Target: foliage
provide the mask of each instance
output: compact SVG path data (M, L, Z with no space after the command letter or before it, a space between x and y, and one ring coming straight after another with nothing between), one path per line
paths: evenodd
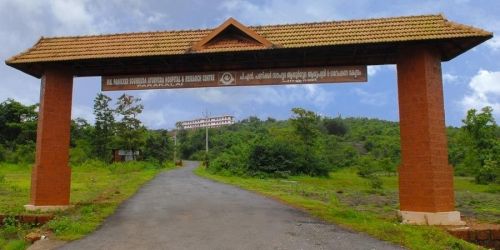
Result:
M371 188L374 190L381 190L383 187L383 183L381 179L381 178L376 175L373 175L369 180Z
M466 118L462 121L464 125L461 129L458 141L462 148L461 156L464 158L459 164L458 168L467 173L475 175L477 183L485 184L497 181L500 177L500 131L493 117L491 107L485 107L478 114L476 109L468 110Z
M115 125L114 111L110 106L111 98L101 93L99 93L94 100L95 129L93 138L94 148L95 153L98 158L105 161L109 161L111 157L111 151L112 139L114 135Z
M24 105L12 99L8 99L0 104L0 161L27 163L34 163L34 152L36 135L37 119L37 111L38 105Z
M82 139L80 139L75 142L75 146L74 147L70 149L70 165L79 165L83 163L89 159L92 158L93 148L90 141Z
M121 149L125 149L129 150L136 151L144 145L145 141L144 134L146 130L137 116L141 113L144 108L142 104L140 104L141 99L124 94L118 98L116 105L117 105L116 112L121 118L120 122L117 123L117 144ZM135 153L134 156L135 159Z
M295 145L290 144L288 141L280 140L274 140L267 138L263 138L251 147L248 159L248 168L249 172L255 174L261 172L269 174L285 175L294 174L299 174L302 166L306 165L305 158L299 148Z
M209 147L210 171L228 174L279 176L304 174L313 175L325 175L328 171L357 166L361 175L371 171L378 175L395 175L397 167L400 163L399 123L365 118L320 117L313 112L300 108L293 108L291 119L280 121L270 118L262 120L257 117L249 117L231 126L209 130ZM101 93L96 96L94 103L95 124L90 124L80 117L73 120L71 126L71 136L70 163L74 166L82 165L89 160L96 158L108 163L111 158L111 148L140 150L143 159L160 163L172 159L174 150L171 136L164 130L153 131L145 129L138 116L143 109L140 99L124 94L111 106L113 99ZM449 163L455 167L455 173L464 176L475 176L478 183L490 183L499 181L500 131L493 118L491 108L485 108L479 112L475 110L469 111L462 128L447 127L449 146ZM0 160L13 163L32 164L34 159L37 105L23 105L13 100L8 100L0 104ZM178 130L177 134L178 142L178 159L205 160L205 130Z
M28 105L26 106L12 99L8 99L0 104L0 144L6 145L13 147L17 144L23 144L29 142L34 142L36 137L36 133L37 119L38 115L36 110L39 105Z
M5 154L5 161L8 162L13 163L26 164L33 163L35 158L35 143L33 142L26 142L25 144L21 144L17 145L16 146L14 151L7 151Z
M248 167L244 159L248 157L248 153L243 151L246 149L235 147L233 147L231 152L224 152L218 157L210 163L208 170L213 173L216 173L224 175L244 175L248 174ZM241 152L241 154L235 153L237 152Z
M144 149L142 151L144 159L152 161L157 160L162 165L165 161L173 159L173 153L174 147L173 142L170 138L166 130L158 130L156 131L147 131L147 137L145 143Z
M346 125L343 121L341 117L340 116L336 118L323 118L322 120L323 126L327 133L331 135L344 136L347 132L348 129Z
M180 129L177 134L177 139L180 144L179 146L180 156L183 159L188 159L203 160L200 157L204 155L204 153L200 153L205 149L205 131L201 130L187 131L188 130ZM201 152L196 155L194 155L198 152ZM211 133L209 130L209 137Z
M23 240L13 240L15 241L11 241L5 245L3 249L8 250L22 250L26 249L27 245L27 243Z
M210 130L210 146L209 155L212 160L208 170L214 173L225 174L284 177L290 175L304 174L313 175L324 175L328 172L327 165L322 157L324 148L320 139L320 118L312 112L301 109L295 109L293 121L284 123L271 119L263 121L255 117L250 117L232 126L224 128ZM195 158L200 156L204 146L204 133L200 130L193 131L180 131L178 136L183 157Z
M498 182L500 178L500 170L499 163L493 160L485 160L485 161L484 165L480 168L478 173L476 174L475 179L476 183L483 184Z
M297 134L305 144L306 146L310 147L314 146L316 140L319 135L319 125L320 117L313 112L300 108L293 108L292 110L294 117L290 119L292 126L294 127Z
M379 172L381 170L377 162L372 156L368 155L361 157L358 161L358 172L357 172L360 177L366 178L370 178L375 175L375 173Z

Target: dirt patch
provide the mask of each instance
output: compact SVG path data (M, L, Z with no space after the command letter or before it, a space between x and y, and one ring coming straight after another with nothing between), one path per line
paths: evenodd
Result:
M27 250L51 250L56 249L66 244L66 243L67 242L58 240L46 238L46 239L41 240L37 241L28 248Z

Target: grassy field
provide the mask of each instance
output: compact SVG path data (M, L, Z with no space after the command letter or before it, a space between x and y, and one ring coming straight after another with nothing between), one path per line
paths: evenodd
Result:
M58 239L67 240L74 240L80 238L94 230L99 226L106 217L113 213L120 203L135 193L140 186L151 179L161 171L173 168L173 164L168 164L160 168L149 163L134 162L122 164L105 165L99 162L89 162L80 166L72 168L71 202L75 207L66 211L57 213L55 219L41 227L20 224L12 221L0 229L0 249L25 249L27 245L23 239L26 234L32 231L52 231ZM8 164L0 164L0 214L14 215L19 214L26 214L23 209L23 205L27 204L29 200L30 177L31 171L30 167Z
M457 239L451 236L442 229L437 227L404 225L397 221L396 212L398 208L397 191L397 176L382 176L383 188L379 190L373 190L367 180L359 177L352 168L331 173L329 178L307 177L291 177L287 179L264 179L214 175L207 172L203 167L194 170L197 175L221 182L238 186L273 198L308 212L313 215L330 222L336 223L357 231L365 232L378 238L399 244L411 249L475 249L479 247ZM472 215L479 219L491 222L499 222L500 216L500 185L474 185L469 178L456 178L455 183L457 197L458 209L468 215Z

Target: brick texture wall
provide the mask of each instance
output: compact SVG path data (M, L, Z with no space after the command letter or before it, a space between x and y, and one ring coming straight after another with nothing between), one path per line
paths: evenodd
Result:
M437 50L426 47L409 47L401 51L397 66L400 122L402 159L399 172L400 210L405 211L434 212L454 211L453 174L452 168L448 163L447 139L445 129L441 65L441 59Z
M32 174L31 197L31 205L41 206L48 205L69 205L70 191L71 172L68 165L69 155L70 131L72 96L73 80L73 76L62 71L52 70L47 70L42 78L41 89L39 118L37 131L36 154L36 159Z

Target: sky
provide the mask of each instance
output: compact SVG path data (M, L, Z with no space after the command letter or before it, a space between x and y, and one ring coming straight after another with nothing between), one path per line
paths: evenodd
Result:
M0 0L0 58L4 61L10 57L29 48L42 36L48 37L59 36L207 28L215 28L231 16L246 25L280 24L370 18L443 13L449 20L478 27L494 33L494 38L448 62L442 63L446 125L460 126L467 110L473 108L480 109L485 106L493 106L495 119L500 122L500 14L500 1L490 0L407 1L395 0L267 0L182 0L177 1L167 0L150 1L146 0ZM352 83L192 89L129 91L125 93L142 98L145 107L141 118L147 127L155 129L163 128L172 129L177 121L199 118L206 109L212 116L230 114L240 120L250 116L257 116L264 120L268 117L283 119L290 117L292 107L302 107L314 111L323 116L366 117L398 121L398 111L396 69L394 65L368 66L369 80L365 83ZM39 103L40 80L0 63L0 102L12 98L26 104ZM72 118L80 117L93 122L93 100L100 91L100 78L96 77L74 78ZM115 100L124 92L105 92Z

